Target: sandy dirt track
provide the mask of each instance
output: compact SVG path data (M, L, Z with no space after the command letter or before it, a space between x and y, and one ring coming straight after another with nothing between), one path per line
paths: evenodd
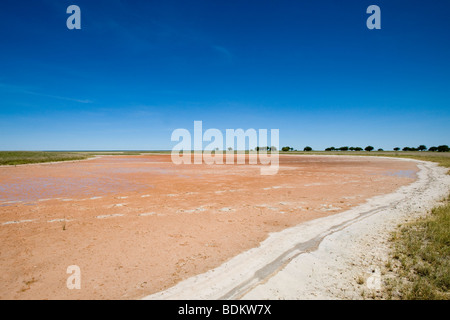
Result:
M447 170L433 163L418 162L420 170L417 181L401 188L393 193L371 198L366 203L336 215L313 220L271 235L260 246L239 255L217 268L206 273L189 279L168 290L146 297L145 299L323 299L361 299L382 297L384 278L389 277L382 270L389 258L389 235L398 225L424 215L450 192L450 176L444 174Z
M370 157L296 156L281 156L279 174L272 176L260 176L259 166L241 165L185 165L175 166L168 155L144 155L140 156L107 156L85 161L0 168L0 265L0 299L135 299L161 292L197 275L219 268L237 256L262 248L261 242L268 241L279 231L333 217L365 203L366 199L390 193L415 181L417 169L416 162ZM277 270L296 254L295 249L266 269L266 260L248 260L247 272L253 273L263 267L263 274L247 286L238 279L231 289L213 298L236 298L255 291L250 289ZM70 290L66 287L67 269L71 265L79 265L81 272L82 290ZM269 257L280 256L286 249L276 247L261 253ZM201 298L201 291L193 287L189 299Z

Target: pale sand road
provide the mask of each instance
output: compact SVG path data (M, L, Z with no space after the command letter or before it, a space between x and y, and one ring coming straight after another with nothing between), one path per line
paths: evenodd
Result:
M433 163L416 161L420 170L417 181L390 194L373 197L367 203L338 214L313 220L271 235L258 247L245 252L216 268L198 276L192 277L165 291L148 296L144 299L361 299L369 293L382 290L383 277L380 271L388 258L389 246L388 240L390 232L400 223L422 216L450 192L450 176L445 174L446 170ZM358 284L357 278L363 278L366 283Z

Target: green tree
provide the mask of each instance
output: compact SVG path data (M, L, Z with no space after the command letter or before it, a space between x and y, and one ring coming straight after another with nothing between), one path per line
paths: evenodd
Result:
M375 149L374 148L373 146L372 146L367 146L364 150L369 152Z
M340 147L339 150L342 151L348 151L349 149L349 147L347 146L343 146L345 147Z
M307 152L312 151L312 148L308 146L307 145L304 149L304 151L309 151Z
M450 147L449 149L448 145L441 145L437 147L437 151L440 152L450 152Z
M433 152L438 151L438 148L434 146L431 147L427 150Z
M428 148L424 145L420 145L417 149L417 150L422 151L426 151L427 149Z
M282 147L281 151L282 150L284 152L290 151L291 148L287 146L286 147Z
M397 151L401 150L400 149L399 147L396 147L392 150Z

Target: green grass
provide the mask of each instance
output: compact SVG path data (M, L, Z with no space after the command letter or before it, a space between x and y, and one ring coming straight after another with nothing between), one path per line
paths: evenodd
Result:
M36 151L0 151L0 165L16 165L36 163L55 162L60 161L64 161L83 160L92 157L96 155L138 155L142 153L139 151L94 151L72 152Z
M430 215L416 221L403 226L393 235L392 240L394 248L392 253L393 263L396 267L391 267L397 276L389 281L387 285L387 297L391 298L409 300L450 300L450 196L444 204L433 209Z
M57 161L61 161L80 160L88 158L88 155L69 152L57 152L23 151L0 151L0 165L16 165L34 163L40 163Z

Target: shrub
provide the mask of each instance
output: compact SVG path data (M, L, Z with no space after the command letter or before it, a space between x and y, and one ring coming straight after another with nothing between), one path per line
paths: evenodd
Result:
M417 150L422 151L428 150L426 149L428 148L424 145L420 145L417 149Z

